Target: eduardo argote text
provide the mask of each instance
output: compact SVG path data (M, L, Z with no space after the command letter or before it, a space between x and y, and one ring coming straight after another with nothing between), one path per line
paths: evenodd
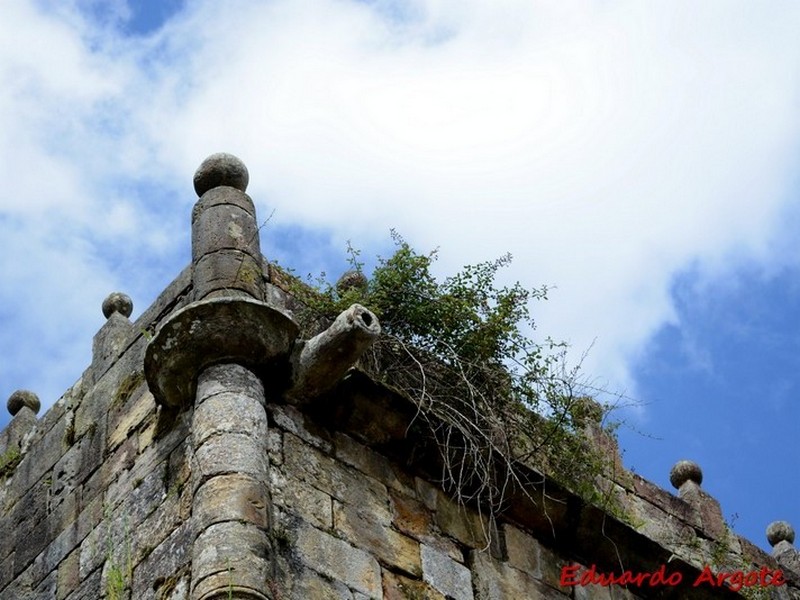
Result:
M561 568L560 585L567 587L593 585L608 586L613 585L641 587L676 586L684 584L684 575L678 571L667 572L666 564L651 572L637 572L626 570L620 573L599 571L593 563L589 568L578 565L568 565ZM705 586L718 587L726 586L735 592L747 587L776 587L787 583L781 570L763 567L759 570L747 571L720 571L715 573L707 564L693 581L686 580L693 587Z

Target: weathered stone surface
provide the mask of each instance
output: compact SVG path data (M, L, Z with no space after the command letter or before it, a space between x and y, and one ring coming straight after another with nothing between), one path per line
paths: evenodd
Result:
M335 436L335 455L337 459L382 482L389 487L408 495L415 495L414 483L413 478L404 473L400 468L385 457L356 441L349 436L338 433Z
M177 528L171 532L169 536L135 566L133 577L132 595L134 599L152 599L163 600L155 595L154 589L166 590L171 595L175 589L167 583L173 578L177 581L183 578L181 574L188 571L188 566L191 560L192 544L194 537L194 533L188 522L184 522ZM166 600L172 596L168 595L162 599ZM175 595L176 600L181 596Z
M307 566L330 578L340 581L350 588L365 594L371 598L381 598L381 570L379 564L369 553L353 547L344 541L309 525L301 523L294 531L293 550L300 561Z
M102 571L98 569L86 579L82 580L81 584L64 600L96 600L101 597Z
M209 437L195 452L196 463L202 466L202 476L209 477L235 472L252 476L260 480L267 480L268 461L266 453L254 454L254 445L251 438L248 434L228 434L224 436Z
M445 596L427 583L385 570L383 572L383 600L406 600L410 599L421 600L447 600Z
M274 428L269 428L267 439L268 452L270 463L279 466L283 464L283 441L282 432Z
M184 407L194 401L197 375L207 367L222 363L235 363L252 368L264 368L281 356L287 355L297 335L298 326L285 314L263 303L243 298L217 298L194 303L172 314L169 321L160 328L146 350L144 370L150 388L157 401L169 407Z
M115 311L107 316L107 320L95 335L92 344L92 363L89 371L91 375L88 383L94 383L105 374L108 370L134 341L136 337L136 331L127 316Z
M670 472L670 482L676 489L680 489L685 483L691 481L699 486L703 480L702 471L698 464L689 460L680 460L672 468Z
M263 400L264 390L260 379L249 369L234 363L222 363L209 366L198 374L196 398L193 399L196 406L219 394L226 393L239 393L252 398Z
M276 426L291 433L328 454L332 453L333 447L328 432L307 419L305 415L292 405L273 405L268 406L269 413Z
M249 182L249 174L245 165L239 158L231 154L225 152L212 154L203 161L195 173L193 178L194 188L198 196L202 196L208 191L220 186L229 186L244 192Z
M330 578L324 577L315 571L309 568L301 568L293 577L293 581L286 582L292 589L290 598L299 600L304 599L335 600L353 600L354 594L344 583ZM276 593L273 598L281 598L285 596Z
M200 301L214 297L227 298L235 296L254 299L260 301L264 298L262 274L260 270L260 263L251 255L238 250L229 250L225 249L205 255L194 264L193 279L195 283L196 300Z
M57 585L57 600L64 600L67 596L78 588L80 584L79 569L79 559L80 553L76 550L67 556L58 566Z
M488 520L475 512L451 499L443 492L439 492L436 504L436 522L442 531L464 544L472 548L488 548L491 538Z
M388 492L385 486L376 480L338 462L332 458L323 454L316 449L304 443L294 435L287 433L284 436L284 471L287 477L296 477L323 491L344 503L351 503L357 505L370 505L376 517L386 524L391 522Z
M341 537L354 545L372 553L382 563L387 565L394 570L399 570L416 577L420 576L422 572L419 544L414 540L392 529L370 513L368 504L357 508L352 505L344 505L339 502L334 502L334 530Z
M566 600L570 596L548 586L526 573L494 559L486 552L475 550L471 554L472 575L475 587L475 600L492 600L500 598L540 598L544 600Z
M471 574L468 568L435 549L423 544L420 548L421 559L424 581L441 593L456 600L473 600L473 594ZM494 596L496 598L507 597L511 598L515 596ZM522 598L523 596L516 596Z
M432 517L430 512L418 501L405 495L390 490L391 504L393 517L392 524L400 531L418 540L424 540L429 537L432 530Z
M109 436L108 443L110 450L123 442L130 434L134 430L142 424L147 419L153 417L156 411L156 406L154 396L148 392L139 396L137 400L123 412L119 420L114 424Z
M791 524L785 521L775 521L768 526L766 532L767 539L771 546L775 546L778 542L785 541L792 545L795 539L795 532Z
M27 451L22 441L37 427L37 422L36 413L27 406L24 406L19 409L14 417L0 435L0 454L4 454L9 451L17 450L21 452Z
M269 525L269 493L266 484L251 477L240 474L231 474L212 478L204 483L195 494L193 518L196 527L201 531L216 523L235 521L247 523L266 530Z
M415 476L415 488L418 496L428 509L432 511L436 510L437 501L439 494L439 490L434 486L428 482Z
M270 482L272 490L272 499L274 504L289 513L296 515L319 528L327 530L333 528L333 501L330 495L306 483L295 478L288 478L278 469L272 469L270 473Z
M259 590L263 589L265 581L271 576L270 548L266 534L261 530L249 524L234 522L215 523L203 531L194 542L192 553L192 598L202 598L216 591L225 591L231 586L242 589Z
M328 390L342 378L364 352L377 338L381 330L377 317L366 308L358 304L354 304L340 314L329 328L303 344L293 355L293 379L292 388L286 395L299 401L313 398Z
M526 572L536 578L541 578L541 568L540 545L536 539L511 525L505 523L503 530L509 564L518 569Z
M31 391L25 390L17 390L10 395L7 402L7 409L12 416L16 415L23 407L28 407L35 415L39 411L41 404L37 395Z
M260 262L261 258L259 238L254 205L249 196L229 187L221 187L208 192L195 204L192 214L192 259L195 264L204 256L222 249L234 249L248 254L258 263L259 279L262 279Z
M194 413L192 438L197 447L213 436L218 436L224 434L241 434L249 436L253 439L253 446L260 448L266 446L267 429L267 417L263 406L258 400L263 398L263 390L259 381L259 390L253 390L252 394L247 396L237 391L225 392L215 395L196 406Z
M107 320L114 314L118 314L127 319L132 314L133 306L133 302L129 296L120 292L113 292L106 297L102 304L102 311Z

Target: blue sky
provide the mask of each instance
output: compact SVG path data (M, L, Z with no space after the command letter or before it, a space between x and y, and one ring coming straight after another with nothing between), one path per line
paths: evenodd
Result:
M799 527L796 438L800 395L800 262L798 180L800 61L800 6L793 2L578 2L427 0L357 2L353 0L181 1L20 0L0 7L0 172L8 190L0 198L0 396L28 387L49 407L90 362L92 336L102 324L101 301L114 289L133 296L135 318L189 261L189 216L194 200L191 175L206 155L223 150L240 155L251 171L250 189L262 221L262 250L299 273L326 271L334 277L345 268L347 239L368 257L391 252L390 227L423 252L438 247L440 274L511 251L516 259L503 275L508 282L554 286L547 303L534 306L539 335L570 341L588 381L631 406L617 411L626 466L668 489L668 470L678 459L695 459L705 471L704 487L717 498L737 531L765 548L764 530L771 521L784 518Z

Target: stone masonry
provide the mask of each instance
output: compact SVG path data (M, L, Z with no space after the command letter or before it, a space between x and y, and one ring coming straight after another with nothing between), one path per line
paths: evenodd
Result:
M353 305L316 337L303 341L292 315L293 300L285 277L262 256L254 204L246 192L249 176L245 164L231 155L217 153L202 163L193 180L199 198L192 213L192 262L133 323L131 301L125 294L113 293L101 305L107 321L93 339L93 363L47 413L39 418L40 401L32 391L19 390L7 400L13 419L0 436L0 600L156 599L161 600L416 599L445 600L671 598L800 598L800 564L791 525L778 521L767 527L771 556L733 533L723 519L719 503L702 489L702 469L692 461L678 461L670 474L674 495L623 469L614 441L590 417L585 434L614 467L612 475L598 476L597 487L613 504L589 503L532 465L520 464L530 488L513 490L506 510L493 519L481 505L462 505L441 489L441 463L414 425L417 410L412 402L355 367L360 356L380 334L380 322L365 306Z

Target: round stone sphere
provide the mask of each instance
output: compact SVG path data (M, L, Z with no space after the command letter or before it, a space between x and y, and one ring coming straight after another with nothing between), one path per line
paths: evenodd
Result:
M133 306L131 298L126 294L119 292L113 292L106 297L102 304L102 309L104 316L108 319L113 313L118 312L127 318L132 314Z
M194 187L197 194L201 196L209 190L221 186L229 186L245 192L249 182L249 173L243 162L236 156L226 153L217 153L206 158L198 168L194 176Z
M700 485L702 482L702 471L698 464L692 461L686 460L681 460L674 465L670 472L670 483L678 490L686 481L690 480Z
M795 533L793 528L787 521L777 521L772 523L767 527L766 534L768 541L772 547L783 541L793 543L795 538Z
M41 406L38 396L32 392L25 390L17 390L11 394L7 402L7 409L12 416L16 415L25 405L35 413L38 413Z

